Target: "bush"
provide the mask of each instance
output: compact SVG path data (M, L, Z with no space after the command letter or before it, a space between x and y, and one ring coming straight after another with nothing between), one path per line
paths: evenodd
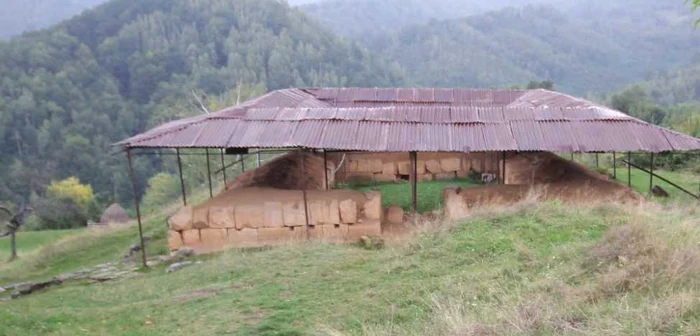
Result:
M144 196L142 203L143 207L148 211L158 207L169 203L174 199L178 197L180 193L180 186L178 178L168 173L160 173L149 179L149 186Z
M90 218L85 208L68 199L59 200L57 199L41 199L34 202L33 206L35 210L35 216L31 219L27 225L27 229L32 230L59 230L79 228L87 226L87 221Z

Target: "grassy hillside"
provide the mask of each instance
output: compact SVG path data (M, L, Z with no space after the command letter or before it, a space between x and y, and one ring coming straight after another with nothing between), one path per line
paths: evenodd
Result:
M554 202L541 205L523 204L500 213L482 213L462 223L426 226L419 234L379 251L368 251L355 246L311 244L262 250L234 251L202 258L203 263L166 276L161 266L133 279L96 285L66 285L16 301L0 302L0 335L166 335L177 334L204 335L221 334L246 335L421 335L582 334L586 335L669 334L697 334L700 330L700 248L697 244L700 234L697 208L661 208L655 205L627 208L614 206L566 207ZM96 238L95 244L63 244L63 254L45 259L52 267L67 268L67 264L53 260L68 255L77 263L73 267L97 262L103 257L120 255L109 246L128 243L134 232L130 229ZM25 268L14 268L10 274L3 269L1 283L26 276ZM148 225L149 229L162 232L163 226L156 221ZM104 244L102 256L93 255ZM85 241L84 236L64 242ZM27 264L39 259L26 258Z

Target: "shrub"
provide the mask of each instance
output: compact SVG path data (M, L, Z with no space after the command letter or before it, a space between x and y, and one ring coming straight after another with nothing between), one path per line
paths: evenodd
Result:
M170 203L174 199L178 197L180 193L180 187L178 178L168 173L160 173L149 179L149 186L144 196L142 203L143 206L146 211L152 210L157 207Z

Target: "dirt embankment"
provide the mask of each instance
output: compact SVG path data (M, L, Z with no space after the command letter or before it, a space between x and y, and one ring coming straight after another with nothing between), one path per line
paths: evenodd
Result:
M310 153L292 152L279 157L257 169L245 172L227 185L226 189L230 190L255 187L291 190L320 190L325 189L325 185L324 161L321 155ZM329 184L333 183L332 172L335 166L332 161L328 161L327 165L329 169Z

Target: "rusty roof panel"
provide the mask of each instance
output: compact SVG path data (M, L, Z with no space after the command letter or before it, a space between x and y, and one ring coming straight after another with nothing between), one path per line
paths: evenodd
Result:
M452 89L435 89L434 94L434 102L437 103L442 103L451 104L455 101L453 96L454 90Z
M460 124L458 125L451 125L451 146L453 151L468 152L475 152L487 150L487 146L484 138L483 129L481 124Z
M394 102L396 101L398 97L396 88L380 88L378 89L377 90L377 96L376 98L377 102Z
M479 113L479 119L483 122L505 122L504 113L504 108L488 107L483 107L478 109Z
M324 134L319 144L309 147L316 148L322 148L346 150L352 149L354 141L356 140L357 128L360 122L356 121L330 121L326 124Z
M414 102L415 89L400 88L397 91L398 99L397 97L397 102Z
M267 148L298 147L380 151L487 151L516 150L581 151L649 151L653 152L700 149L700 140L643 122L617 111L566 95L544 90L521 91L517 90L415 89L389 89L361 88L329 89L291 89L276 91L216 113L170 122L118 143L118 145L134 148L251 147Z
M661 131L663 131L665 136L675 151L685 151L697 149L700 147L700 139L694 138L690 136L673 131L669 131L662 128Z
M363 122L358 124L356 136L356 143L357 150L376 151L384 151L387 145L389 123L375 122Z
M373 88L358 88L360 89L356 89L356 94L355 92L354 100L359 101L365 101L372 102L377 101L377 90L379 89Z
M453 123L471 123L480 122L479 113L478 109L471 107L461 106L459 107L452 107L450 113L451 117L450 122Z
M415 102L435 102L434 93L435 90L431 88L421 88L419 89L415 89L414 103Z
M509 125L501 123L487 123L482 125L482 128L485 142L491 150L499 151L518 150L517 144L514 138Z
M510 122L512 134L520 151L534 151L541 150L546 144L540 127L540 123L530 120L523 121L516 121Z

